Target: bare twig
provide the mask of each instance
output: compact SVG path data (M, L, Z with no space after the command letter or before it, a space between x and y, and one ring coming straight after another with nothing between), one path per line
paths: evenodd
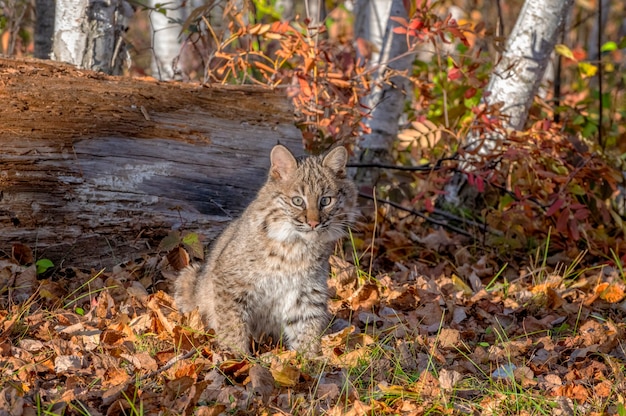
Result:
M402 205L386 199L375 198L367 194L359 193L359 196L366 199L373 200L392 206L395 208L408 212L421 218L431 223L445 228L453 232L472 238L475 238L472 234L465 230L451 225L445 221L443 221L433 218L413 209L402 206ZM434 213L453 220L466 223L467 224L473 226L492 232L493 231L487 230L486 225L458 217L444 211L435 209Z

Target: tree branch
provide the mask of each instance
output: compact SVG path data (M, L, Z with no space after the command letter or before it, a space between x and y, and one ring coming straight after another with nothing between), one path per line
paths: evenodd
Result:
M384 203L401 210L417 216L435 225L443 227L451 231L474 239L476 237L467 231L449 224L447 222L438 220L413 209L405 207L395 202L385 199L376 198L376 201ZM488 229L486 225L459 217L442 210L435 209L434 213L443 217L470 225L476 227L494 234L499 234ZM373 196L363 193L359 193L359 197L371 200L375 200Z

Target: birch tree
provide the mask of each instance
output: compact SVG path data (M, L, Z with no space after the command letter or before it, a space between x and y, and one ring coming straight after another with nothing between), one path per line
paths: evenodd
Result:
M356 5L355 36L370 43L372 52L370 64L374 72L374 88L364 101L364 105L370 109L370 117L364 122L371 132L363 135L359 147L358 159L363 163L384 162L388 160L391 148L398 131L398 122L403 109L408 87L408 79L402 74L410 68L413 55L408 53L408 45L405 36L393 33L396 24L390 17L398 17L409 18L403 0L358 0ZM357 171L356 181L373 185L376 181L376 170L364 168Z
M52 59L70 63L80 68L95 70L111 74L120 74L123 69L123 65L127 58L124 43L122 36L126 29L128 20L132 15L132 7L124 0L112 0L107 2L95 0L57 0L55 10L55 30L52 49Z
M160 80L173 80L180 71L177 67L178 58L181 51L182 42L181 33L182 25L179 23L183 21L187 18L186 8L182 7L167 7L158 0L150 0L149 3L152 10L149 15L152 33L152 55L151 64L152 76Z
M483 103L489 106L501 106L499 112L502 117L502 126L506 129L521 130L525 125L530 107L537 92L560 33L564 30L567 19L573 7L573 0L526 0L513 29L508 38L504 51L491 76L482 98ZM492 154L506 138L503 133L492 133L480 136L471 134L467 141L466 150L474 155L461 160L460 169L466 171L472 169L472 162ZM459 206L476 196L471 193L464 197L460 195L466 181L464 175L457 175L446 188L445 202L454 206Z

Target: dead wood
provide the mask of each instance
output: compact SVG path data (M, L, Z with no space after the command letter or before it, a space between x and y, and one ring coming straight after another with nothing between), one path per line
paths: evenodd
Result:
M0 59L0 111L2 122L0 137L0 249L9 252L13 243L25 243L35 249L37 257L92 267L109 266L155 250L159 242L172 229L196 230L211 239L246 206L265 179L271 147L279 141L297 152L301 149L301 135L292 122L292 110L283 92L251 87L204 86L108 76L49 61Z

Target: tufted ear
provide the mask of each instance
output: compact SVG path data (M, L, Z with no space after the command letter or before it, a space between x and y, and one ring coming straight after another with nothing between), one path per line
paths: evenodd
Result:
M273 147L270 156L271 164L270 173L270 177L275 180L285 180L291 177L294 173L297 167L297 161L291 152L283 145L277 145Z
M345 170L346 164L348 160L348 153L346 149L342 146L338 146L329 151L324 157L322 164L326 167L332 170L337 176L341 177L345 177L346 173Z

